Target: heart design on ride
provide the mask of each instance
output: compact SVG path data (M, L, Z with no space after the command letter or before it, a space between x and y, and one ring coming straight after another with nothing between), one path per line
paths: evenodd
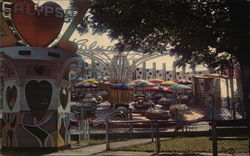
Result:
M45 70L45 66L38 65L34 67L34 72L35 70L36 74L41 75Z
M12 14L11 14L13 22L18 32L21 36L29 45L34 46L46 46L53 42L60 32L63 25L64 19L64 12L60 5L54 2L47 2L40 6L35 9L36 4L31 0L16 0L13 4Z
M17 96L17 90L16 86L11 86L13 87L7 87L6 92L6 98L7 104L10 109L11 110L12 110L16 102Z
M39 82L35 80L32 80L27 83L25 88L25 92L27 103L32 113L35 117L36 119L40 121L46 113L47 110L50 104L52 95L52 88L51 84L47 81L44 80Z

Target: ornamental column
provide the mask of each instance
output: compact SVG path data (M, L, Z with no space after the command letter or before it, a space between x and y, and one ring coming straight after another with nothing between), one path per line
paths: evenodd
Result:
M1 5L4 7L12 6L9 8L1 8L5 12L9 11L7 15L11 16L14 27L10 28L3 14L0 11L0 28L1 32L0 39L0 60L5 60L4 67L3 110L2 135L2 151L11 151L15 150L26 151L55 151L61 149L70 147L70 134L69 129L70 123L69 114L70 110L69 101L70 94L69 87L69 75L70 65L78 62L72 58L77 50L77 44L68 40L82 19L89 7L89 0L77 0L75 6L77 13L59 41L52 46L51 44L57 37L61 31L64 21L64 10L57 3L50 1L38 6L31 0L15 0L9 5ZM13 32L16 31L19 36L17 39Z

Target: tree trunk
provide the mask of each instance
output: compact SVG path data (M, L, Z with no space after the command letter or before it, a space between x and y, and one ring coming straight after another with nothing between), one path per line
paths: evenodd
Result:
M241 72L241 80L243 92L243 101L244 111L246 112L246 116L245 116L248 121L250 118L249 119L250 115L249 114L250 110L249 112L250 106L249 108L250 100L250 65L249 63L244 61L240 61L241 70L240 74Z

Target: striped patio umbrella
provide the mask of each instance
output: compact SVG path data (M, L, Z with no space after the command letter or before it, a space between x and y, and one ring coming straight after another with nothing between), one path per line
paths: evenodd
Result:
M161 84L160 83L164 82L164 80L158 79L150 79L152 80L148 80L148 82L155 83Z
M78 83L77 85L81 85L86 83L91 84L98 84L99 82L94 79L86 79L88 80L84 80Z
M135 83L135 87L145 87L154 86L154 84L149 82L140 82L136 84Z
M160 92L167 92L171 93L175 91L174 90L166 87L153 86L151 87L147 87L147 91L151 91Z
M172 85L167 88L169 88L175 90L190 90L191 88L191 87L184 85L176 84L178 85Z
M174 91L175 90L165 87L163 87L163 91L166 92L168 92L173 93Z
M148 83L148 81L147 80L139 79L138 80L134 80L128 83L129 85L134 86L139 83L141 82L145 82Z
M77 83L76 88L96 88L97 86L97 85L90 83L86 83L82 84L78 84Z
M173 85L177 85L177 83L172 81L165 81L161 83L160 84L160 85L169 86Z
M176 81L178 84L192 84L192 82L188 80L184 79L181 79Z

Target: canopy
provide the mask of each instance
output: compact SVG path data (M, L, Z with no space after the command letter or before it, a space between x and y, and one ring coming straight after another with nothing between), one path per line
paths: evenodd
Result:
M172 81L165 81L159 84L162 85L169 86L173 85L177 85L177 83Z
M174 92L174 90L172 89L170 89L166 87L165 87L151 86L153 87L149 87L148 86L147 91L152 91L165 92Z
M77 86L75 87L80 88L93 88L97 87L97 85L89 83L85 83L83 84L77 84Z
M169 88L175 90L187 90L191 89L191 87L183 85L177 84L179 85L172 85L167 88Z
M180 84L192 84L192 82L188 80L184 79L177 80L177 83Z
M88 80L84 80L78 83L77 85L81 85L86 83L91 84L98 84L99 82L94 79L86 79Z
M162 79L152 79L147 81L150 81L148 82L155 83L159 83L159 84L165 81L161 80Z
M139 83L141 82L150 83L146 80L140 79L136 80L134 80L128 83L129 85L134 86Z
M135 84L135 87L145 87L154 86L154 84L149 82L137 82L139 83Z

